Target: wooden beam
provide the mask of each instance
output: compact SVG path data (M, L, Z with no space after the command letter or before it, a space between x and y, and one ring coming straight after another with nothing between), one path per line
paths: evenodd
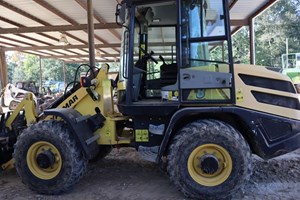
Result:
M29 48L40 47L36 45L32 45L31 43L26 42L16 39L11 38L4 36L0 36L0 38L15 42L21 44L30 46L29 47ZM47 55L51 55L52 54L41 52L42 53ZM62 53L54 52L60 54ZM3 50L6 48L2 48Z
M12 5L2 0L0 0L0 6L2 6L17 13L26 17L41 24L41 25L48 26L52 26L51 24L32 15ZM61 32L64 34L65 34L70 37L84 44L86 44L88 43L83 40L82 40L79 38L75 37L75 36L70 34L66 32Z
M83 55L63 55L55 56L57 55L49 56L42 56L43 58L54 59L60 59L77 58L88 58L89 55L87 54ZM105 58L106 57L118 57L121 55L119 54L101 54L101 57ZM168 53L159 53L155 54L156 56L160 55L165 56L170 56L173 54L170 52ZM97 60L97 55L96 58ZM138 56L137 54L136 56Z
M29 27L9 28L4 28L0 29L0 34L10 34L29 33L40 33L45 32L64 31L70 31L83 30L87 30L87 24L81 24L79 25L67 25L49 26ZM121 27L114 23L101 24L99 23L95 24L94 23L95 29L116 29Z
M231 35L233 36L235 34L239 31L242 30L240 29L244 27L238 27L236 28L231 31Z
M40 19L20 9L2 0L0 0L0 5L4 7L17 13L26 17L43 25L51 26L51 24Z
M40 43L44 45L51 45L53 44L44 41L33 38L26 35L18 34L14 34L17 36L30 40ZM0 30L1 32L1 28Z
M43 55L44 54L48 55L45 53L44 52L36 51L35 52L31 52L31 51L19 51L19 52L26 53L26 54L32 54L32 55L36 55L36 56L45 56L45 55ZM49 55L49 54L48 54Z
M6 42L0 41L0 44L4 44L5 45L14 47L18 47L18 45L12 44ZM4 49L2 48L7 48L3 46L0 48ZM8 46L8 48L9 48L9 47Z
M2 0L0 0L0 6L2 6L15 12L28 18L41 24L41 25L48 26L52 26L51 24L34 16L29 13L25 12L25 11L18 8ZM65 31L61 31L61 33L62 33L69 37L86 45L88 44L86 41L79 38ZM25 26L21 26L15 22L14 22L10 24L12 24L16 26L23 27L25 28ZM43 34L44 37L52 37L44 33L40 33L38 34ZM56 42L58 39L55 39L53 37L50 39L54 39ZM38 1L39 4L42 1ZM81 25L79 24L77 23L77 25ZM101 38L96 38L99 39ZM87 50L82 50L85 51ZM104 50L103 52L105 53Z
M28 43L17 39L11 38L4 36L0 36L0 39L3 39L14 42L24 45L30 46L34 46L30 43Z
M266 4L261 7L254 13L250 16L249 15L248 19L252 19L256 17L268 8L275 4L278 0L269 0Z
M63 49L63 50L70 49L75 49L88 48L88 46L86 45L75 45L57 46L53 45L51 46L45 46L27 47L7 47L3 48L3 50L8 51L19 51L34 50L32 51L41 50L46 50ZM95 48L120 48L122 44L118 43L114 43L112 44L95 44ZM167 42L165 43L149 43L149 46L153 47L166 46L171 46L176 44L172 42Z
M95 9L94 11L94 18L101 23L107 24L106 23L106 22ZM81 7L87 11L87 5L85 1L81 0L75 0ZM121 41L121 37L117 31L113 30L107 30L112 34L118 39Z
M0 21L3 21L7 23L15 26L19 28L22 28L27 27L21 24L8 19L1 16L0 17ZM46 41L36 39L22 34L15 34L18 36L34 41L47 45L52 45L51 43L45 42ZM44 33L35 33L37 34L51 40L56 41L54 42L58 41L58 39L49 35L48 35ZM70 52L78 55L78 53L71 51L73 50L67 50ZM16 45L9 45L12 46L18 46Z
M89 55L87 54L85 55L69 55L53 56L43 56L43 58L58 59L62 59L66 58L64 59L71 58L89 58ZM119 54L101 54L101 57L118 57L121 55Z
M32 51L41 50L48 50L61 49L65 50L70 49L75 49L88 48L88 46L86 45L75 45L57 46L53 45L51 46L44 46L26 47L15 47L3 48L3 50L8 51L19 51L34 50ZM120 47L120 44L97 44L96 43L95 48L115 48Z
M63 61L67 64L70 63L68 64L75 63L84 63L88 64L90 62L88 60L74 61L76 60L72 61ZM96 63L102 62L103 64L103 62L108 63L115 62L115 60L96 60Z
M247 19L243 20L230 20L230 25L233 26L240 26L238 27L243 26L249 26L249 20Z
M229 6L229 10L231 10L238 1L239 0L233 0L231 4Z
M60 11L45 1L43 0L32 0L35 2L48 10L53 13L60 17L64 20L68 22L73 25L78 25L80 24L73 19L69 17L65 14ZM99 36L95 35L95 38L101 42L102 43L107 44L107 42L101 38ZM87 32L86 30L85 32Z

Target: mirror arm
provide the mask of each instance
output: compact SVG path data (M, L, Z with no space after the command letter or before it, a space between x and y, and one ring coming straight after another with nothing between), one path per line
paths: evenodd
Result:
M120 11L122 6L119 2L116 6L116 14L115 12L116 19L115 20L117 25L118 25L127 29L128 31L129 29L129 28L123 24L118 21L118 16L120 16Z

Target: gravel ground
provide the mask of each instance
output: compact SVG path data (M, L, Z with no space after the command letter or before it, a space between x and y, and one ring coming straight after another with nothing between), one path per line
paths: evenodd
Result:
M0 174L0 199L6 199L23 200L27 199L40 200L80 199L123 200L156 200L160 199L169 200L179 200L187 199L179 192L175 188L169 181L167 174L159 170L155 164L142 160L133 148L126 148L118 150L116 149L104 159L89 165L89 169L81 181L70 191L61 195L55 196L49 196L39 195L29 190L21 181L14 169L4 173ZM300 198L300 150L299 150L268 161L264 161L253 155L254 170L250 181L231 198L238 199L277 200L282 199L295 200Z

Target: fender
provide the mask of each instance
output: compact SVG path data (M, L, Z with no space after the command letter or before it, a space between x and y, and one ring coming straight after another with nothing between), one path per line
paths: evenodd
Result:
M238 116L240 120L238 123L242 121L245 124L243 128L248 131L241 133L245 138L253 151L262 158L267 159L292 151L300 147L300 121L288 118L265 113L243 108L232 106L226 107L192 108L184 108L178 111L173 115L167 128L157 156L157 162L159 162L167 149L172 134L177 122L181 120L183 117L193 115L198 115L202 113L211 114L215 114L219 113ZM215 115L214 119L218 119L217 115Z
M55 108L57 109L53 109L45 110L44 112L45 116L54 116L62 118L67 124L75 138L76 142L81 146L85 155L88 159L90 159L94 158L97 154L99 150L98 144L96 142L99 136L98 135L94 135L92 130L89 126L88 119L92 116L86 115L88 116L83 116L76 110L69 108ZM99 124L104 122L103 121L99 122Z
M173 132L173 129L177 122L185 116L202 113L209 113L218 112L222 112L222 108L220 107L213 107L207 108L184 108L179 110L173 115L167 128L161 145L159 149L157 160L159 162L164 153L165 152L171 136Z

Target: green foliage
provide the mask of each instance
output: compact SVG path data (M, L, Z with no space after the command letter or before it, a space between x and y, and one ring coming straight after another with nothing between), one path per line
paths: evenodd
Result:
M250 56L249 33L249 29L246 27L244 27L237 33L232 37L232 46L233 58L234 62L238 62L248 64L250 63Z
M11 52L6 55L7 60L8 82L13 83L20 81L25 81L29 80L34 81L39 85L40 79L40 59L37 55L25 54L17 52ZM41 58L42 73L42 77L43 81L59 81L64 82L64 65L63 61L54 59L45 59ZM79 64L66 64L66 82L68 83L74 81L75 72ZM89 68L85 66L82 67L81 66L76 79L78 82L80 73L87 72Z
M243 27L240 31L233 35L232 40L232 45L233 61L235 62L246 63L250 63L250 53L249 36L249 32L247 27ZM223 61L222 56L222 47L221 45L214 48L212 52L210 52L211 59L221 61ZM225 51L229 48L228 47L227 43L224 43L224 58L228 58L228 51Z
M21 68L23 69L24 74L25 75L17 78L22 80L19 81L27 81L27 80L39 82L40 72L39 57L34 55L29 54L25 54L25 57L24 64Z
M5 54L7 55L6 56L7 70L8 79L7 79L9 83L15 83L19 76L20 77L24 77L24 75L25 75L23 71L24 71L23 68L20 67L23 66L23 54L18 52L9 52Z
M295 53L300 52L300 11L300 0L279 0L277 3L265 12L256 18L255 22L256 44L256 63L260 65L269 66L274 66L281 67L281 55L286 53L286 39L288 39L289 47L289 53Z
M48 80L55 81L64 81L64 78L63 61L52 59L42 59L42 63L43 79L44 81Z

